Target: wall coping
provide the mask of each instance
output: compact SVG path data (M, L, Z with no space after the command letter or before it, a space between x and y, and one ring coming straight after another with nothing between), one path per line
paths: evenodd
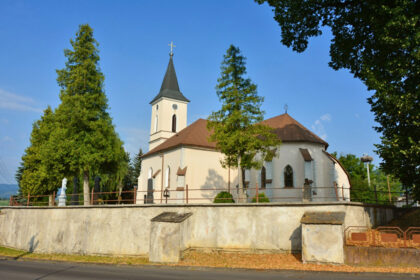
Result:
M102 208L106 209L121 208L178 208L205 207L284 207L307 206L336 206L340 205L345 206L371 207L378 208L388 208L393 209L397 206L389 205L383 205L369 204L358 202L341 202L293 202L271 203L208 203L174 204L131 204L109 205L91 205L87 206L81 205L56 206L52 207L46 206L0 206L0 210L5 209L25 209L29 210L38 209L42 209L46 210L53 209L77 209Z

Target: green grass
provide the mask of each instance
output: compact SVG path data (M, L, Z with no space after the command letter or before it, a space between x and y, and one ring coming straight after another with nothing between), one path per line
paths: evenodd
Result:
M30 253L30 252L2 247L0 247L0 256L11 257L17 259L31 259L42 260L65 261L71 262L94 263L117 264L127 264L134 265L149 264L148 259L144 257L128 256L101 256L79 255L51 254Z
M0 198L0 206L8 206L9 204L9 200L1 200Z

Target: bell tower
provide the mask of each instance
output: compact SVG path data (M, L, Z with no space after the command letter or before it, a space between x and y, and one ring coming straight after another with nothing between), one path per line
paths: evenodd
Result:
M179 87L173 61L173 42L170 43L171 48L170 57L166 72L159 92L150 103L152 107L151 118L151 124L149 146L149 151L165 141L187 126L187 106L190 101L181 93Z

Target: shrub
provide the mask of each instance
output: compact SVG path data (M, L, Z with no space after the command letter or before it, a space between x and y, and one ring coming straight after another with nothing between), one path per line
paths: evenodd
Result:
M214 203L233 203L235 202L231 193L224 191L223 191L219 193L215 196Z
M270 202L268 197L266 197L265 193L259 193L258 198L258 202L261 203L266 203ZM254 196L252 200L253 203L256 203L256 196Z

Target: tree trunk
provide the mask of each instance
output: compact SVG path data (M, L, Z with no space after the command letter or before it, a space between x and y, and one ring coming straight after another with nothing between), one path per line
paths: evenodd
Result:
M238 162L238 186L239 184L238 193L238 203L245 203L246 201L246 197L244 191L243 177L242 172L241 162L241 158L239 155Z
M84 205L90 205L89 191L89 172L87 171L85 171L83 177L83 189Z

